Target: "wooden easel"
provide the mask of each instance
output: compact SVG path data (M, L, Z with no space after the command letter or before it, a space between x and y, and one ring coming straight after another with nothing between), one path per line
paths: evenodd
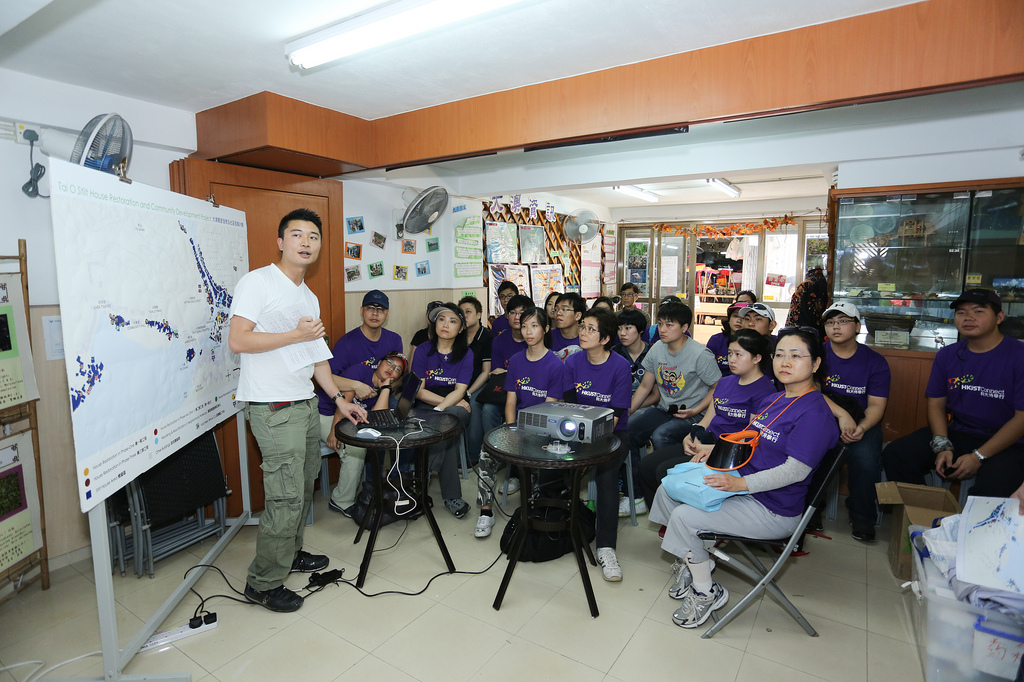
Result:
M0 426L11 428L10 437L30 430L35 460L36 481L39 503L39 523L42 539L42 547L12 566L0 573L0 589L11 583L15 585L14 590L0 600L1 604L23 590L37 580L41 580L42 589L46 590L50 588L41 464L36 401L32 400L25 403L0 410ZM0 255L0 261L18 260L29 337L31 338L31 320L29 306L26 239L18 239L18 256L8 256ZM36 567L40 568L38 574L28 576Z

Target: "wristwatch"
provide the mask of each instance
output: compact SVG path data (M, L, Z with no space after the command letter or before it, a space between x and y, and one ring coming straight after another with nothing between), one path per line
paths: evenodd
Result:
M343 392L339 390L337 394L332 397L331 401L336 403L339 398L343 397Z
M984 462L988 458L977 450L979 449L974 449L972 453L971 454L975 455L978 459L980 462Z

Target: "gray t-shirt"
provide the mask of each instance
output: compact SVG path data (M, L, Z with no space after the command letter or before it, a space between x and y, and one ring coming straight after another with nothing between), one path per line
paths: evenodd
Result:
M722 377L713 353L708 348L689 338L677 354L669 353L667 344L659 340L654 344L643 361L643 367L647 373L653 373L659 393L658 407L666 411L670 405L684 405L688 408L692 408L702 401L710 388Z

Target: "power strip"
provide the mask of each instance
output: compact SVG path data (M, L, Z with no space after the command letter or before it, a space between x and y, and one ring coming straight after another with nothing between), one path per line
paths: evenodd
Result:
M193 628L187 625L169 631L154 633L147 642L140 647L140 651L143 651L164 646L176 641L204 632L214 629L218 626L218 621L215 620L210 623L204 623L197 627Z

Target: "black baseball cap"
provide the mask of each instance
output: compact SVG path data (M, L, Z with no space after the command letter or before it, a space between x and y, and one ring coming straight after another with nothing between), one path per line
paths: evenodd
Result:
M954 310L959 304L967 302L990 306L996 313L1001 312L1001 298L993 291L988 289L978 288L971 288L963 291L958 298L953 301L949 307Z
M364 295L362 302L362 307L366 307L371 305L375 305L383 308L388 311L389 307L389 300L386 294L379 290L375 289L368 292Z

